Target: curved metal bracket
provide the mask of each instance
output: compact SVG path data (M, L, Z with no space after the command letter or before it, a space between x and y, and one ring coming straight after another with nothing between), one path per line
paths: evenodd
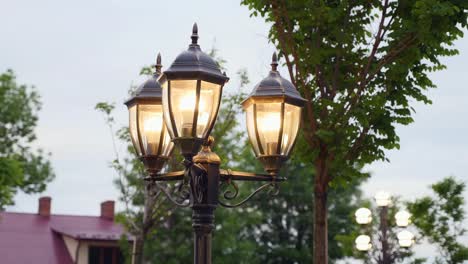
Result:
M264 184L259 187L245 198L239 202L234 204L232 204L226 203L220 200L218 201L221 206L229 208L233 208L238 207L243 205L247 202L258 193L265 189L270 188L267 193L272 196L278 195L279 191L279 187L277 183L275 182L269 182ZM231 200L235 199L238 195L239 191L237 184L229 180L229 181L226 182L233 187L235 191L234 192L230 190L229 189L224 192L222 196L227 200Z
M150 195L154 195L151 191L153 186L157 187L171 202L180 207L191 207L195 202L200 203L203 201L207 179L207 172L204 167L198 164L187 161L185 170L183 171L172 172L148 177L144 179L149 181ZM168 187L163 185L160 181L180 181L180 184L172 192Z
M185 170L154 175L144 179L158 187L171 202L180 207L189 207L194 205L194 203L202 203L207 186L208 177L206 169L200 164L194 163L190 160L184 160ZM279 194L279 187L278 183L287 179L276 176L278 175L265 174L261 174L228 170L221 169L219 173L220 179L220 187L227 184L227 189L218 197L228 200L233 200L237 198L239 194L239 188L235 181L257 181L266 182L238 203L230 204L218 199L219 204L225 207L232 208L241 206L247 202L258 193L269 188L267 193L272 196ZM170 190L159 181L181 181L175 190Z
M171 202L180 207L190 207L193 203L192 194L191 196L190 191L186 190L189 188L186 184L182 183L178 186L176 191L177 193L176 197L173 197L170 191L166 187L159 183L155 182L153 182L153 183ZM187 202L184 201L189 201Z

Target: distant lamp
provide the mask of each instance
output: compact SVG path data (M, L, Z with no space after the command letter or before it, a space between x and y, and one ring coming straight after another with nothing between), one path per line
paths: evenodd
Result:
M367 251L371 249L372 248L371 239L369 236L365 235L361 235L357 237L355 241L356 249L360 251Z
M273 175L277 174L283 162L287 160L296 140L300 124L302 107L304 106L305 101L291 82L281 77L277 69L278 63L276 54L274 52L271 65L271 70L268 76L256 85L249 97L242 103L243 107L246 112L248 135L256 156L262 163L266 171Z
M412 246L414 242L414 236L410 231L404 230L397 234L398 242L401 247L407 248Z
M160 171L171 154L173 147L168 131L163 118L162 93L161 87L159 80L161 73L161 58L159 53L158 55L154 74L137 89L134 96L125 103L129 111L129 122L130 134L132 142L137 154L144 164L147 170L150 175L156 174Z
M397 226L401 227L405 227L409 225L411 222L411 218L410 220L411 215L409 212L405 211L400 211L395 214L395 218Z
M371 211L367 208L359 208L355 213L355 218L357 223L360 224L367 224L371 223L372 219L372 215Z
M377 206L382 207L386 207L390 205L391 201L391 196L388 192L382 191L376 192L375 199Z
M198 152L202 144L208 137L214 125L220 105L223 86L229 79L223 74L215 61L208 55L202 51L198 43L198 29L197 24L194 24L191 37L192 41L187 50L178 55L173 63L164 73L162 80L164 114L169 131L174 142L180 149L183 156L190 159Z

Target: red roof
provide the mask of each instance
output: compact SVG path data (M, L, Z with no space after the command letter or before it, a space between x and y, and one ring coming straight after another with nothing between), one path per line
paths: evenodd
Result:
M2 264L28 264L33 263L64 264L73 263L70 255L60 234L64 234L79 240L118 240L125 233L122 226L115 223L111 220L99 217L83 216L57 215L43 216L36 214L18 213L0 212L0 258Z

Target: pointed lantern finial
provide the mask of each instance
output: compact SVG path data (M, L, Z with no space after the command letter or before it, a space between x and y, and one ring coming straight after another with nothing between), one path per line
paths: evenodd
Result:
M161 75L161 70L162 66L161 61L161 55L162 54L158 53L156 61L156 63L155 67L156 71L155 73L159 75L160 73Z
M198 28L197 23L194 23L192 31L192 37L191 35L192 43L193 45L197 45L198 37Z
M278 61L277 57L277 53L275 51L272 56L271 70L273 71L277 71Z

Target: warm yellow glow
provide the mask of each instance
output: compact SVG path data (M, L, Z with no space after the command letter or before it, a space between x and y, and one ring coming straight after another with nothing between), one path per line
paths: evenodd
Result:
M267 155L281 155L288 156L296 139L299 127L301 112L301 108L296 106L285 103L284 104L275 102L262 102L260 103L252 104L245 108L247 120L248 135L254 149L256 156Z
M153 132L160 133L160 132L162 129L163 120L162 113L156 113L152 115L147 117L148 118L144 119L143 126L144 133L149 132L149 133Z
M142 123L141 130L142 128L141 134L146 154L155 154L158 150L160 142L160 137L162 132L163 126L163 117L162 113L146 112L142 112Z
M375 198L376 202L379 207L385 207L390 205L391 201L391 196L388 192L382 191L380 191L376 193Z
M137 126L137 107L138 106L134 105L133 106L129 108L129 126L131 139L134 146L138 155L141 155L140 142L139 142Z
M398 242L401 247L409 247L413 245L414 241L414 236L410 231L404 230L397 234Z
M365 235L361 235L357 237L355 241L356 247L359 251L367 251L371 249L372 248L371 239L369 236Z
M281 117L280 113L271 112L267 112L258 116L258 126L262 129L258 129L260 130L265 140L266 148L265 150L268 155L277 154L279 134L281 123Z
M196 105L196 96L192 94L188 94L183 96L180 100L179 109L182 115L182 136L191 136L193 123L193 115L195 111ZM199 105L198 109L199 115L197 122L197 127L204 127L207 125L209 118L209 113L205 102L201 96L200 98Z
M261 130L265 139L266 144L273 144L277 145L278 138L281 122L281 118L280 113L263 113L265 114L259 116L258 119L258 126L262 128Z
M193 111L195 110L196 102L196 97L194 94L190 93L181 97L180 102L179 109L182 111ZM199 105L199 111L206 111L206 107L205 102L204 102L201 97Z
M280 121L281 123L280 113L265 113L265 114L258 118L258 125L263 127L263 131L266 132L278 132L280 128Z
M409 225L411 221L410 219L411 215L409 212L405 211L399 211L399 212L395 214L395 218L397 226L404 227L405 227Z
M206 112L201 112L200 114L199 112L198 126L205 125L208 123L209 119L209 114Z
M371 212L369 209L365 208L361 208L357 210L355 214L356 222L359 224L368 224L372 221L372 217Z

